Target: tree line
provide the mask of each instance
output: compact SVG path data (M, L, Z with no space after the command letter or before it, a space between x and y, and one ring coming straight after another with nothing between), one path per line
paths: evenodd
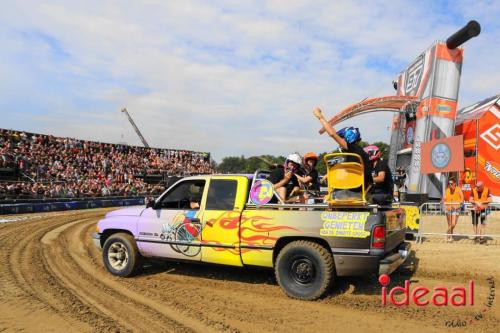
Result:
M243 155L239 156L228 156L223 158L221 162L215 168L221 173L253 173L258 169L269 170L274 165L282 165L287 157L285 156L263 155L246 157ZM383 142L376 142L372 144L379 147L383 159L388 160L389 152L389 145ZM324 155L331 152L324 152L320 154L320 158L318 162L317 169L320 174L326 174L326 169L323 158ZM370 145L370 144L362 140L359 144L363 147Z

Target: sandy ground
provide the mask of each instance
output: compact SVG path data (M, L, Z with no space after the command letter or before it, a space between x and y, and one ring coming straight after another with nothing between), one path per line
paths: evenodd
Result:
M163 262L147 264L142 275L127 279L114 277L104 270L100 252L92 245L90 237L96 223L110 208L70 212L25 215L22 221L0 224L0 332L120 332L124 331L147 332L173 331L178 332L288 332L292 331L315 332L369 332L382 330L412 332L497 332L500 325L500 299L495 299L491 308L484 305L490 292L487 278L491 277L500 284L500 243L490 239L487 245L478 245L464 238L448 244L441 238L428 238L421 244L412 244L414 249L407 265L391 276L391 287L402 285L406 279L411 281L411 287L466 286L471 278L475 281L475 306L451 307L381 306L381 287L376 277L356 278L338 278L333 289L324 299L313 302L298 301L286 297L276 283L273 272L268 270L242 269L209 265ZM424 223L437 228L445 226L444 217L429 217ZM459 321L466 324L466 328L448 328L446 321ZM470 220L462 217L463 227L470 231ZM491 231L498 227L492 219ZM2 216L3 221L13 218Z

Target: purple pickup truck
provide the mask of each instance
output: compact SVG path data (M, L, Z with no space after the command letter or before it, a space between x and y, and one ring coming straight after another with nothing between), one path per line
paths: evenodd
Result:
M410 244L405 242L405 212L401 209L383 208L371 205L351 207L332 207L326 204L262 204L261 200L269 195L263 182L258 183L257 176L235 175L209 175L183 178L169 188L160 196L145 207L126 208L110 212L97 225L97 231L93 236L94 244L102 250L105 268L112 274L125 277L140 273L144 258L166 258L238 266L256 266L274 269L278 283L287 295L300 299L310 300L320 298L332 285L336 276L349 276L373 274L390 274L404 262L410 250Z

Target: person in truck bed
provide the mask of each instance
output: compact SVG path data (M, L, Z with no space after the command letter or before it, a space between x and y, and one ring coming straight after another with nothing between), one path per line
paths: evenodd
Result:
M295 175L300 168L302 164L302 160L299 154L294 153L289 155L285 161L283 169L279 167L272 170L268 178L269 181L274 184L274 189L283 201L286 201L292 192L299 190L299 183L297 178Z
M297 173L296 172L296 176L300 184L309 192L317 196L320 190L319 177L318 171L316 170L316 166L320 156L313 152L309 152L304 155L304 170L303 174Z
M394 187L392 173L386 161L381 158L381 153L378 147L374 145L371 145L364 148L364 150L368 155L373 169L372 173L373 179L373 184L370 190L371 200L374 204L383 205L391 205L393 200L393 193Z
M315 108L313 112L314 116L317 117L321 124L323 126L330 137L339 144L341 151L349 153L353 153L358 155L362 158L364 166L364 176L365 192L371 187L372 182L372 169L369 157L360 145L358 144L361 140L361 136L358 128L350 127L344 127L337 132L332 126L324 117L320 108ZM358 161L348 157L347 162L356 162Z

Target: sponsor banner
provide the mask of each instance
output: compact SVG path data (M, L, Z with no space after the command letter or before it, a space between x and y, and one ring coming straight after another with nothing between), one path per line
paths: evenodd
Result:
M485 161L484 170L487 172L487 176L494 182L500 182L500 166L494 161Z
M399 96L416 96L420 101L416 111L416 121L411 117L407 117L408 122L398 121L393 121L391 141L391 154L389 164L393 167L397 165L405 167L409 179L408 192L414 194L426 194L432 197L441 197L440 182L435 180L441 175L422 175L421 166L422 155L421 148L424 144L433 140L453 136L454 124L457 107L457 101L463 56L463 49L459 48L451 50L447 48L445 43L437 42L422 53L399 75L397 87ZM402 160L394 161L399 158L392 151L412 147L412 157L409 166Z
M416 123L414 120L406 123L405 136L405 141L404 148L411 148L414 142L415 134L415 127Z
M320 230L320 235L323 236L341 237L360 238L365 238L369 236L370 232L365 230L365 223L370 213L368 212L325 212L320 215L323 222L323 226Z
M496 151L500 150L500 125L498 122L493 124L480 135L481 139L485 141L492 149Z
M142 205L144 204L144 198L131 198L129 199L96 200L95 200L60 202L32 203L8 204L4 205L0 204L0 214L12 214L35 213L69 210L83 209L107 207L123 206Z
M481 180L490 191L496 202L500 196L500 183L499 179L500 161L499 153L500 147L500 108L498 104L500 100L500 94L493 97L477 103L460 110L458 115L459 121L456 127L456 134L463 134L464 140L465 172L460 176L460 184L464 192L466 198L470 196L470 190L475 184L475 180Z
M437 173L448 172L463 171L464 167L463 142L463 137L461 135L427 142L421 144L421 167L420 169L422 174Z
M500 196L500 113L496 106L492 106L487 112L483 113L478 121L477 150L477 179L483 181L485 186L489 188L492 195L495 196Z

